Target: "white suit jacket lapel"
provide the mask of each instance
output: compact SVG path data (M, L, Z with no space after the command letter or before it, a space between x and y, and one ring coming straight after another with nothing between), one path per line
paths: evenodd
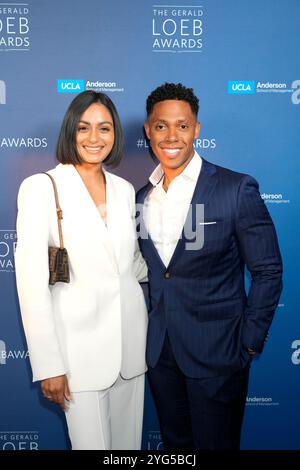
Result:
M119 191L121 188L117 189L114 183L113 178L108 172L105 172L106 181L107 187L107 221L108 231L110 238L111 243L115 254L117 265L121 255L121 246L122 228L121 224L122 216L125 216L120 211L122 210L119 201Z
M109 254L109 258L115 269L118 271L118 265L113 244L115 239L111 237L111 231L107 229L104 222L81 177L73 165L63 165L61 164L56 167L57 172L63 177L63 187L66 187L70 194L72 209L77 213L79 224L83 223L88 226L85 228L95 234L95 244L101 243ZM109 212L111 203L109 202L107 209L108 217L108 225L110 220ZM109 187L108 187L107 193L111 192Z

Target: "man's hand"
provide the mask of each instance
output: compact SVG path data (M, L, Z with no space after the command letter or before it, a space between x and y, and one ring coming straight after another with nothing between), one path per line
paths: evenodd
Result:
M250 348L247 348L247 351L250 357L253 357L256 353L256 351Z
M70 401L71 399L71 395L69 390L68 383L66 375L63 375L55 377L49 378L41 381L41 390L45 398L59 405L63 411L66 411L66 405L65 400Z

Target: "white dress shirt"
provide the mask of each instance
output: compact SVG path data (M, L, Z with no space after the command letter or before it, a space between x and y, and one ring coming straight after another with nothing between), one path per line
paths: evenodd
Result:
M167 193L163 187L163 181L164 173L160 164L155 169L151 175L149 180L154 186L145 199L143 215L147 230L164 264L167 268L182 232L196 184L201 170L202 160L200 156L195 152L194 156L181 174L174 178L170 184Z

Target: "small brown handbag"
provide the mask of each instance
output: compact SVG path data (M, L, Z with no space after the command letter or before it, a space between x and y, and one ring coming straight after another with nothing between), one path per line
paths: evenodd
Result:
M53 285L58 282L70 283L70 275L68 255L66 248L64 246L62 228L61 223L61 219L63 219L63 213L60 207L59 202L57 188L54 178L48 173L44 172L51 180L53 186L56 206L58 228L60 247L49 247L48 251L49 259L49 284Z

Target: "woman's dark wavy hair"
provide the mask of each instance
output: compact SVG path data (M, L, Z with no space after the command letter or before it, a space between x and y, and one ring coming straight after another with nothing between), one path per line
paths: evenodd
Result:
M91 104L98 103L104 105L110 113L113 121L115 140L111 151L104 161L105 165L109 165L115 167L120 163L122 155L123 137L122 128L116 107L108 96L104 94L90 90L78 94L68 108L62 123L56 149L56 157L59 162L63 164L79 164L83 163L83 160L78 153L76 143L76 135L78 123L82 115Z
M167 100L182 100L188 102L190 106L193 113L197 116L199 108L199 99L195 95L192 88L188 88L184 86L180 83L176 84L172 83L166 83L156 88L147 98L146 107L148 117L152 112L155 104L162 101Z

